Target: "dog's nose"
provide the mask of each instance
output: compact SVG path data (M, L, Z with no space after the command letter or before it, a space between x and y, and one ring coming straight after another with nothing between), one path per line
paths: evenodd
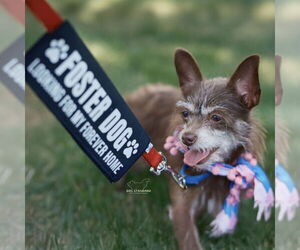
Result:
M182 137L182 141L186 146L190 146L194 144L195 143L197 139L197 135L194 134L190 132L187 132L183 134Z

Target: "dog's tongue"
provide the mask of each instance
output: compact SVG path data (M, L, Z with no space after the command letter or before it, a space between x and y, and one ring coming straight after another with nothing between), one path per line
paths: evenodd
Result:
M184 163L190 166L194 166L209 155L210 151L202 152L194 150L188 150L184 155Z

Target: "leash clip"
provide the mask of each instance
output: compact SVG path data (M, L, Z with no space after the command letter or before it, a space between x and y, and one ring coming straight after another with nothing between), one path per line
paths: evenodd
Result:
M171 175L173 179L182 189L186 189L187 187L184 177L180 174L175 172L172 168L171 166L167 165L167 159L163 153L159 152L163 157L163 159L156 168L152 167L151 166L150 171L154 173L154 174L158 176L164 171L165 171Z

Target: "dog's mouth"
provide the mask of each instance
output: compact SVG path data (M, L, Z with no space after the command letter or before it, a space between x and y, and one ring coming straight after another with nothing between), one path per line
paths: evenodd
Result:
M201 149L199 150L189 149L185 152L184 157L184 163L190 166L196 166L196 165L205 163L209 158L218 148L213 148L211 149Z

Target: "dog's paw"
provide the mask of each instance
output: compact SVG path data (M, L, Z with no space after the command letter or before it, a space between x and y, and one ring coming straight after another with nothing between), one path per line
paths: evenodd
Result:
M56 64L59 60L63 60L67 58L68 54L67 53L69 49L69 47L66 43L64 39L58 39L60 40L53 39L50 43L50 47L45 51L45 55L49 60L52 64Z

